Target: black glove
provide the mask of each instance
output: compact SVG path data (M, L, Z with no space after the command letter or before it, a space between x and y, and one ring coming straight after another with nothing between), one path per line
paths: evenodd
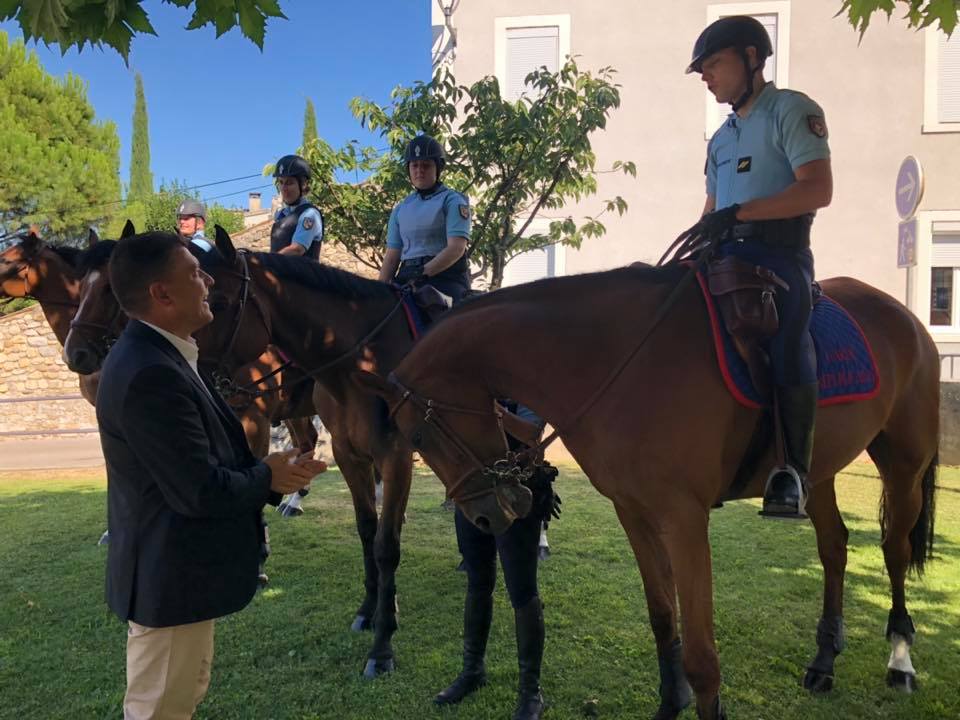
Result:
M734 204L722 209L713 211L703 216L698 224L699 232L709 240L717 239L721 237L735 225L739 223L736 217L736 213L740 208L740 204Z
M418 289L428 284L429 276L423 273L422 273L416 277L409 280L407 284L414 289Z

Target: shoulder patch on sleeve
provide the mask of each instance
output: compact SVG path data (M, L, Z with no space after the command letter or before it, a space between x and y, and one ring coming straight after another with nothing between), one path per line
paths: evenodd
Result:
M303 219L303 227L305 230L309 230L313 228L315 224L314 217L308 216Z
M470 217L470 209L469 205L463 204L459 204L458 208L460 216L465 220L468 220Z
M828 133L824 117L820 115L808 115L807 120L808 126L812 134L820 138L826 138Z

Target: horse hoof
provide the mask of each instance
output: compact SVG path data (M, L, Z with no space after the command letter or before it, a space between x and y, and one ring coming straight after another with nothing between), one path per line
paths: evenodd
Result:
M283 517L297 517L302 515L305 513L301 507L296 507L284 504L282 507L283 508L280 512Z
M109 530L105 530L97 542L97 546L108 545L109 543Z
M831 691L833 687L833 683L834 679L832 675L826 674L808 668L803 680L803 687L807 690L813 693L825 693Z
M395 664L393 658L389 658L385 660L368 659L363 674L364 678L370 680L382 675L390 673L395 670Z
M350 629L354 632L360 632L372 630L373 626L370 618L364 615L358 614L353 621Z
M538 551L538 559L542 561L550 558L551 552L549 546L539 546Z
M915 692L918 688L916 678L914 675L901 671L889 669L887 675L886 680L887 686L908 694Z
M679 716L683 709L678 709L669 703L661 702L661 703L656 713L653 717L653 720L674 720Z
M276 511L280 513L283 514L288 506L287 502L282 502L277 506Z

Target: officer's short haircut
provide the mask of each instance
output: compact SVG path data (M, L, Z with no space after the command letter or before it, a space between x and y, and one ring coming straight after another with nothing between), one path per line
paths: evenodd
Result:
M167 232L150 232L119 240L109 260L108 271L112 290L124 312L131 316L136 316L149 309L149 287L153 283L163 279L170 267L175 250L185 246L177 235Z

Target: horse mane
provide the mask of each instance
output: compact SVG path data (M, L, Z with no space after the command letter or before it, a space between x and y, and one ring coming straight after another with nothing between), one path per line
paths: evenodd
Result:
M77 264L81 256L84 251L76 247L65 245L55 245L51 244L46 246L68 265L73 268L77 268Z
M321 264L311 259L265 252L251 252L250 256L257 260L263 268L279 277L299 284L311 289L328 292L349 300L358 300L394 297L391 287L383 282L368 279L338 268ZM212 251L204 255L204 264L222 262L222 256Z
M555 289L567 294L584 296L584 302L589 302L590 294L605 283L627 280L639 284L653 285L676 284L688 269L681 265L652 266L638 263L611 270L547 278L469 296L444 316L444 320L505 302L523 301L531 299L540 300L539 294L545 289Z
M92 270L101 269L106 265L113 250L117 243L115 240L101 240L87 250L78 252L75 266L81 275L85 275Z

